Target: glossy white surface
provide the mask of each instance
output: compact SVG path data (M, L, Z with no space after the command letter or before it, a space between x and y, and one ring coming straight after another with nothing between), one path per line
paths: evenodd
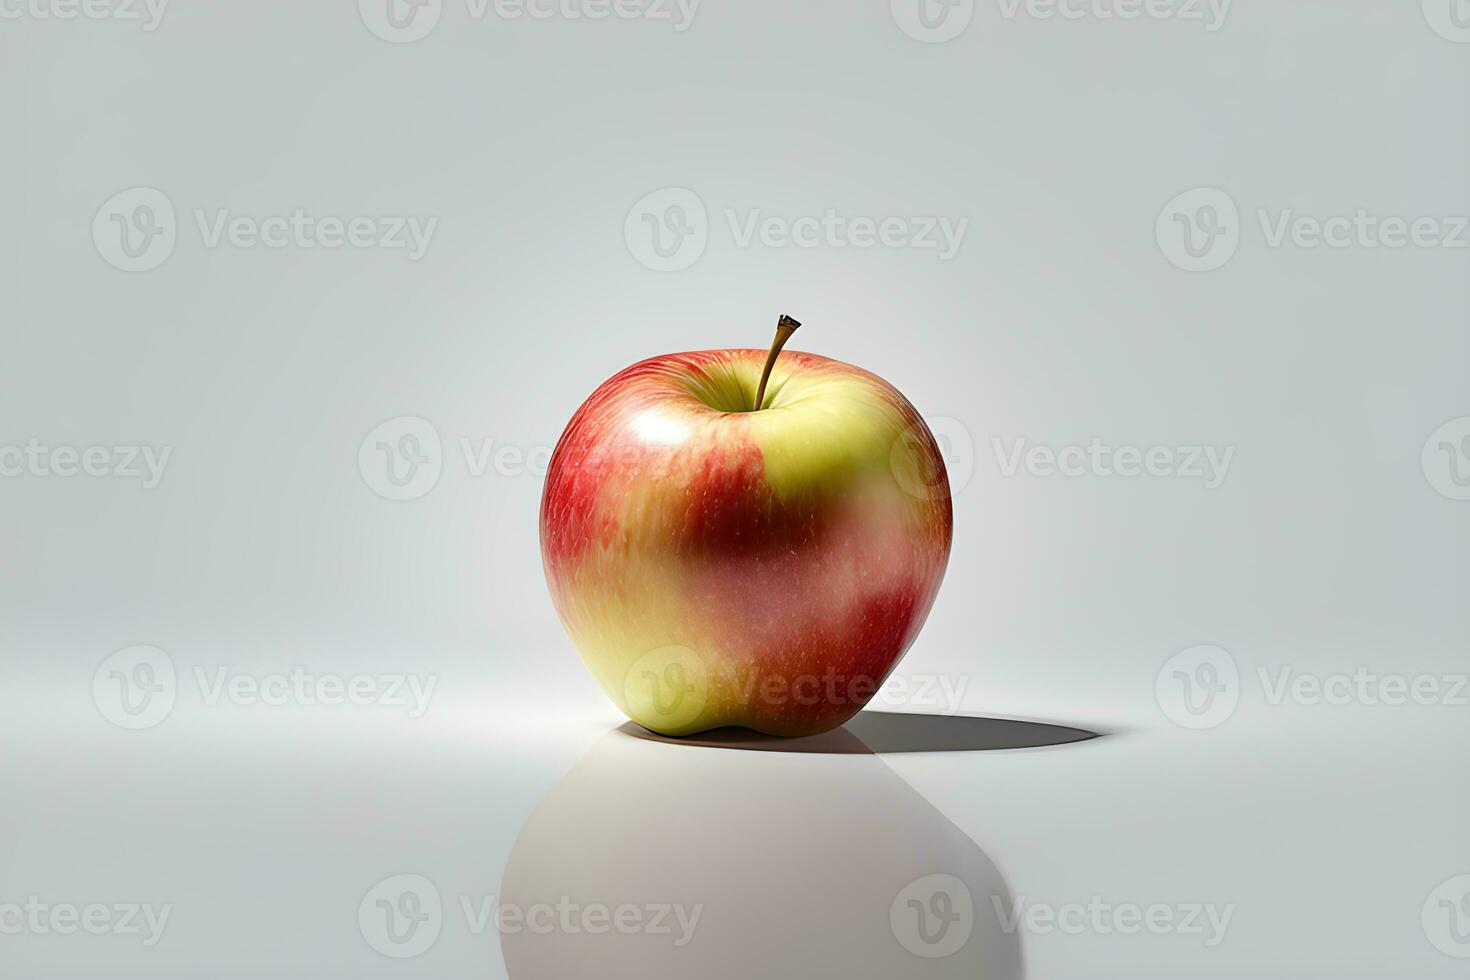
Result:
M159 726L126 731L105 721L83 696L6 700L11 721L25 720L30 737L3 745L3 902L149 904L164 921L155 943L141 914L142 934L62 935L27 927L3 940L9 976L535 977L946 976L1106 978L1115 976L1460 977L1469 948L1457 890L1434 890L1470 868L1464 771L1465 710L1266 709L1203 732L1181 729L1158 715L1111 723L1100 738L1035 748L985 748L1057 737L1017 722L976 727L959 718L863 718L853 723L879 754L846 731L807 744L677 745L636 737L596 701L543 709L532 693L481 691L412 721L393 713L202 705L181 699ZM936 912L934 874L966 881L973 917L954 921L966 940L946 958L928 958L905 888ZM661 905L674 931L589 934L579 915L598 904L651 927ZM494 901L522 911L563 902L571 911L546 934L495 925Z

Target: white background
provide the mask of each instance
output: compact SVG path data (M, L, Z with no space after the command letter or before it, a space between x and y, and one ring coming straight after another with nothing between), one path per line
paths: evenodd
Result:
M1024 885L1050 826L1083 854L1170 838L1252 872L1243 892L1296 899L1297 919L1266 902L1258 935L1214 950L1039 937L1031 962L1049 976L1169 973L1449 976L1458 966L1420 932L1420 902L1440 881L1464 872L1466 706L1270 705L1258 670L1443 677L1467 671L1470 504L1453 497L1470 452L1425 445L1442 424L1469 416L1466 247L1387 247L1272 244L1268 228L1283 217L1437 218L1444 236L1468 213L1470 45L1436 0L1239 0L1223 21L1104 17L1111 3L1068 4L1076 19L992 0L957 6L943 44L915 29L903 1L702 2L683 31L673 20L481 17L451 0L421 40L380 38L353 3L173 2L153 31L136 20L44 17L46 0L1 6L1 261L0 447L168 447L162 481L22 471L0 478L0 757L20 778L0 794L0 883L14 891L107 899L134 878L57 878L89 827L123 849L153 826L158 860L122 859L175 897L245 894L259 882L185 875L180 833L247 835L283 785L362 765L397 787L372 739L479 760L432 771L517 789L485 793L487 891L532 801L579 753L550 747L617 723L559 629L540 575L535 465L471 472L462 441L543 457L582 398L626 363L671 350L765 345L779 312L806 323L793 346L859 364L894 382L949 439L956 482L954 551L939 602L900 671L964 685L956 710L1083 724L1126 734L1083 748L985 758L913 758L904 774ZM318 675L417 673L438 679L429 713L412 724L387 707L206 705L194 669L261 677L300 666ZM1218 488L1192 477L1006 474L996 445L1085 446L1095 437L1111 447L1209 447L1234 454ZM201 229L220 213L435 221L427 250L209 245ZM960 249L741 244L729 219L821 217L829 208L844 218L967 221ZM149 954L4 936L35 976L136 961L138 971L223 971L208 951L282 942L250 929L186 932ZM166 651L180 678L174 714L143 733L106 724L91 695L103 659L139 643ZM1236 714L1202 732L1175 727L1155 688L1166 660L1203 643L1226 650L1238 676ZM233 960L240 976L300 963L444 973L451 962L378 960L350 929L357 896L408 859L368 870L343 859L344 935L302 936L292 957ZM439 479L417 499L392 501L359 454L378 425L404 416L425 420L439 439ZM634 205L671 187L694 192L704 250L678 271L651 270ZM173 241L146 271L122 271L107 202L134 187L156 188L174 208ZM1210 271L1186 271L1168 237L1171 200L1198 187L1222 190L1238 214ZM1155 850L1164 900L1229 887ZM81 816L178 790L190 830L151 812ZM1293 865L1290 839L1346 821L1343 837ZM1072 890L1130 894L1094 852L1099 867ZM427 778L412 798L453 808L459 790ZM465 970L501 969L492 947L465 954ZM369 785L357 786L363 813L391 805ZM287 828L305 811L288 796L276 811ZM1108 806L1068 799L1080 780ZM254 795L248 822L222 801ZM1242 812L1271 820L1237 839ZM311 849L311 826L281 838Z

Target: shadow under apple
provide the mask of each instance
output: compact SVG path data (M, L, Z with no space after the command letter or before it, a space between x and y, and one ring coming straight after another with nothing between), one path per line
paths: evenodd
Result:
M660 735L630 721L619 729L636 738L679 744L754 751L842 754L992 751L1043 748L1105 737L1109 733L1069 726L1019 719L863 710L839 729L818 735L796 738L770 736L741 728L723 728L679 738Z

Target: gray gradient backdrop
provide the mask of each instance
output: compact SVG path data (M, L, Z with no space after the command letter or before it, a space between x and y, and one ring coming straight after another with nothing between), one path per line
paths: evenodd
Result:
M1470 8L1463 0L1252 0L1123 21L1112 2L955 4L875 0L703 0L692 13L592 20L546 4L519 18L435 0L394 29L381 2L174 2L156 25L120 17L56 19L61 0L0 2L0 176L0 351L0 624L0 755L20 778L0 794L0 882L22 897L41 890L89 824L77 807L115 812L128 784L106 760L133 759L132 786L180 792L189 827L228 826L231 794L309 788L332 750L372 768L365 746L469 736L519 801L487 818L487 891L535 797L578 757L503 721L554 717L579 732L618 721L579 664L544 593L537 542L538 466L583 397L626 363L674 349L764 345L781 311L806 323L793 345L870 368L903 390L944 436L956 481L954 554L937 606L899 672L956 684L948 709L1163 733L1158 747L1028 775L1023 752L993 764L1002 803L926 755L904 773L1015 875L1012 851L1049 852L1019 828L1065 824L1069 784L1170 812L1203 744L1224 752L1203 813L1262 814L1327 833L1368 796L1397 802L1294 869L1284 851L1240 886L1253 895L1319 889L1294 921L1265 899L1266 934L1204 964L1168 945L1123 953L1038 937L1050 976L1104 970L1342 976L1409 964L1400 976L1449 976L1460 964L1419 934L1419 903L1439 881L1469 871L1462 759L1470 707L1271 703L1260 672L1451 677L1466 672L1470 616L1470 335L1467 312ZM301 666L314 673L432 674L438 683L423 727L340 711L203 704L194 669L260 676ZM166 650L180 678L175 716L143 733L99 721L92 680L106 657L140 643ZM1231 453L1223 478L1006 470L1017 441L1056 450L1100 445ZM425 250L208 239L220 212L257 221L295 213L363 224L374 242L404 218L433 223ZM233 969L444 974L447 962L376 960L349 929L357 896L404 861L341 873L352 963L304 939L278 962L238 953ZM65 476L20 454L42 447L169 453L156 487L128 475ZM1167 661L1200 645L1235 715L1181 728ZM208 948L254 947L220 921L137 971L202 970ZM1073 826L1075 850L1144 847L1162 831L1117 800L1113 837ZM35 940L15 960L39 976L120 958ZM395 489L385 469L405 434L418 436L428 482ZM1260 856L1222 822L1178 830L1177 844ZM806 245L781 241L781 226L832 212L845 229ZM166 894L235 894L257 884L243 868ZM922 245L930 218L964 230L955 254ZM1336 245L1314 243L1310 223L1363 213ZM100 831L121 840L154 818L127 811ZM865 248L860 223L889 220L892 240ZM206 801L186 794L180 771L203 765ZM1383 902L1323 911L1354 886ZM251 767L304 757L280 784ZM408 788L453 810L458 789ZM1182 872L1161 897L1184 900L1197 880ZM1314 794L1285 775L1330 772ZM1387 248L1396 220L1422 240ZM1367 852L1369 880L1338 874ZM751 216L779 222L742 240ZM1001 822L987 839L977 806Z

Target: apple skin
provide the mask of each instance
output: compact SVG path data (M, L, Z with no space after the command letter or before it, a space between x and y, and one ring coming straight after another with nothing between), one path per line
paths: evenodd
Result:
M932 434L907 398L876 375L836 360L786 351L775 364L762 411L750 412L766 351L716 350L658 356L632 365L603 383L574 414L550 460L541 506L540 525L544 570L555 607L581 657L605 692L635 723L674 737L732 725L782 737L814 734L838 727L869 701L918 633L938 592L952 543L952 506L944 462Z

